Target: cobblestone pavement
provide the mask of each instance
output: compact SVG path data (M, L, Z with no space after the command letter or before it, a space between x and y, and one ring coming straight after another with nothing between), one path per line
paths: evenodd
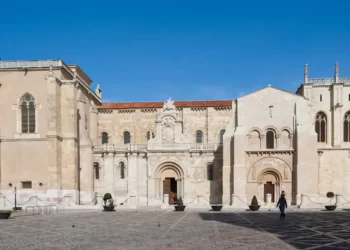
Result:
M59 249L121 249L251 249L350 249L350 212L289 212L285 221L279 221L279 214L274 212L225 212L187 211L183 212L165 211L117 211L113 212L91 211L65 211L56 215L12 216L7 220L0 220L0 245L2 250L11 249L42 250Z

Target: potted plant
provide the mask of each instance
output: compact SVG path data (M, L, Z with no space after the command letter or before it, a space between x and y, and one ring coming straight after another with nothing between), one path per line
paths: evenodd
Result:
M337 206L335 205L331 205L331 202L334 197L335 196L333 192L329 192L326 194L327 198L331 199L330 200L330 205L326 205L325 208L329 211L333 211L335 210Z
M250 210L253 211L258 211L260 207L260 205L258 203L256 196L254 195L253 199L252 197L251 205L249 205Z
M184 206L181 196L178 200L177 198L177 204L175 206L175 210L178 211L184 211L186 206Z
M103 198L104 202L104 206L103 207L105 211L114 211L115 206L114 202L110 193L106 193Z
M11 210L0 210L0 219L8 219L10 216L12 212Z
M221 210L223 206L217 205L213 205L211 206L213 211L221 211Z

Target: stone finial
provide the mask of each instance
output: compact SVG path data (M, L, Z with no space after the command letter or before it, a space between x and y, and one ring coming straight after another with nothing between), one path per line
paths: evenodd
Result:
M271 87L271 84L268 84L268 87Z
M308 83L308 65L307 62L304 66L304 83Z
M77 73L78 72L74 71L73 80L77 80Z
M98 83L97 86L95 90L96 95L100 97L101 99L102 97L102 89L101 91L100 86Z
M335 83L338 83L339 79L339 66L338 62L336 62L335 67L334 79Z

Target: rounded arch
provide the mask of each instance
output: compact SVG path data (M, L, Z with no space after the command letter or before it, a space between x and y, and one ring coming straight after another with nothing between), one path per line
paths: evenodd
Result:
M281 128L280 129L281 134L283 130L284 132L284 130L288 132L290 134L292 134L292 131L289 127L285 126Z
M162 174L167 170L174 171L177 176L177 179L181 179L185 177L183 169L178 163L171 161L167 161L159 164L158 165L155 169L153 175L156 178L163 178Z
M265 134L269 131L273 131L275 134L279 134L279 131L277 127L270 125L268 126L266 126L263 130Z
M196 143L203 143L203 132L201 130L197 130L195 133L195 137Z
M257 182L261 184L264 184L264 177L268 175L273 175L271 176L275 177L275 183L272 184L279 183L283 180L282 174L276 169L271 168L267 168L260 172L257 178Z
M130 144L131 142L132 133L130 131L126 130L124 130L122 134L123 144Z
M277 160L283 163L284 167L287 167L289 171L290 175L292 173L292 169L290 165L284 160L280 158L272 156L267 156L259 159L255 162L252 165L249 169L247 177L247 180L250 180L249 175L250 177L253 171L252 171L255 167L258 171L257 170L258 174L259 172L258 177L261 172L262 172L269 168L258 167L259 163L264 161L265 160L269 159L273 160ZM280 178L281 176L280 180L283 180L282 175L283 169L281 168L278 169L278 165L275 169L274 167L273 170L278 171ZM290 180L292 179L290 178L289 178Z
M256 131L261 135L263 133L261 129L257 127L254 127L250 129L248 133L249 136L250 134L251 136L252 132Z
M320 110L318 111L317 111L314 117L314 121L315 120L317 119L319 115L324 115L327 120L328 120L328 118L327 114L324 110Z

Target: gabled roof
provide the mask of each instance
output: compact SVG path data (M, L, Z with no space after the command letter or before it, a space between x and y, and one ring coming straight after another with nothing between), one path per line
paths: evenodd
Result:
M242 96L236 99L240 99L250 95L264 90L270 88L286 93L291 95L299 97L305 99L303 96L299 95L289 91L284 90L279 88L273 87L269 84L268 86L257 90Z

